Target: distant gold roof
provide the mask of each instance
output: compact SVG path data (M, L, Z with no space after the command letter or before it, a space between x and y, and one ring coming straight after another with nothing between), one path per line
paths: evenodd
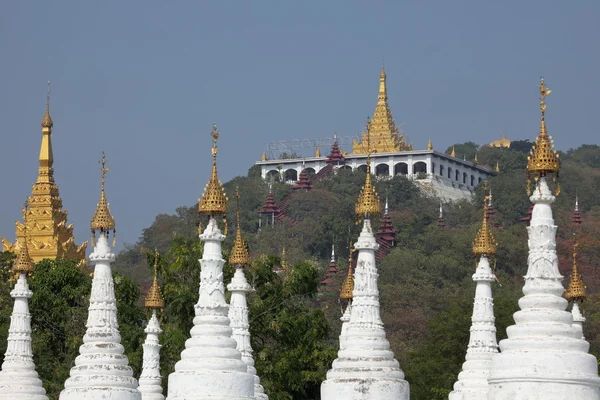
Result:
M354 140L352 154L366 154L369 152L391 152L412 150L412 145L405 143L404 137L399 131L395 123L388 103L386 79L386 74L384 68L382 67L379 80L380 82L379 88L378 101L370 125L370 140L369 149L367 149L367 133L363 132L361 141Z
M499 147L510 148L511 140L507 139L505 135L503 135L501 139L493 141L494 142L489 143L489 146L492 147Z
M236 236L231 254L229 261L230 265L248 265L250 262L250 257L247 242L243 239L241 231L240 217L239 196L239 190L236 186L236 223L237 225Z
M146 296L145 301L145 307L151 309L164 309L164 300L161 294L157 275L159 254L157 250L155 250L154 255L154 272L153 283Z
M205 188L202 198L199 201L199 214L218 215L224 215L227 211L227 200L228 200L221 182L219 180L217 174L217 163L216 159L217 153L217 141L220 134L217 130L217 126L213 124L211 135L213 139L212 155L213 161L211 177Z

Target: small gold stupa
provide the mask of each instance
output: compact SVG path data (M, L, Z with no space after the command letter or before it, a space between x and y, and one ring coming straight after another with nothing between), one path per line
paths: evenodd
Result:
M339 297L341 301L350 302L352 301L353 297L354 279L352 263L352 255L354 250L352 249L350 243L347 271L346 277L343 283L341 288Z
M162 310L164 307L164 300L162 296L160 291L160 287L158 281L158 265L159 253L155 248L154 257L154 271L153 283L146 296L144 304L146 308L151 309L158 309Z
M2 251L19 252L20 247L27 241L28 251L33 261L38 262L44 259L66 258L82 263L85 259L86 241L80 247L75 244L72 224L67 225L67 211L62 209L62 200L59 195L59 189L54 180L52 140L51 142L53 122L49 110L49 87L48 90L46 109L41 123L42 129L42 139L39 157L38 176L28 200L28 206L23 223L16 221L16 242L12 243L2 237Z
M378 101L370 125L370 149L366 149L367 133L363 132L361 141L354 140L352 154L366 154L373 151L377 153L388 152L407 151L412 150L412 145L405 142L403 135L399 131L394 121L388 102L386 80L386 74L384 68L382 67L379 80L380 81L379 88Z
M483 219L481 228L477 232L475 240L473 243L473 252L474 256L484 256L488 257L496 255L497 243L489 226L488 219L488 205L491 199L491 194L484 197L483 206Z
M586 298L586 288L584 284L581 276L578 270L577 252L579 245L576 238L576 234L574 232L573 237L573 265L571 274L569 284L567 288L564 293L564 297L570 302L575 302L582 303Z
M202 198L199 201L199 213L211 216L222 215L224 216L227 212L227 202L228 200L221 182L218 178L217 171L217 141L220 134L217 130L217 126L213 124L211 135L213 140L213 145L211 150L213 159L211 177L205 188Z
M239 195L239 190L236 186L236 224L237 228L236 233L234 244L229 261L230 265L237 265L242 266L250 264L250 258L248 246L246 242L242 237L240 220Z

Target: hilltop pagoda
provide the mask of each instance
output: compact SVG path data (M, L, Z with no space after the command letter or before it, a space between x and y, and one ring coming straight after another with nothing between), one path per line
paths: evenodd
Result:
M28 200L29 207L26 215L27 229L21 221L16 221L16 242L12 243L2 237L2 251L18 252L26 236L30 257L35 263L45 259L67 258L79 262L84 262L87 242L78 247L75 243L73 233L73 225L67 225L67 211L62 209L62 200L59 196L59 189L54 180L52 141L51 140L53 123L49 109L49 89L45 113L41 122L42 130L42 139L39 160L38 177L32 188L32 192Z

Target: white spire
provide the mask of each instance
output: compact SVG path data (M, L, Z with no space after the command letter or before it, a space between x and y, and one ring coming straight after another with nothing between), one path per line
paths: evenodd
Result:
M321 400L409 400L409 385L404 379L404 375L390 348L380 316L379 305L379 294L377 284L378 275L375 260L375 251L379 247L372 232L370 220L365 218L362 231L354 247L359 251L355 275L352 307L345 337L340 336L340 349L331 369L327 372L327 378L321 385Z
M443 217L443 206L442 202L440 202L439 211L439 219L442 219Z
M231 292L231 296L229 312L230 324L233 331L232 336L237 341L237 349L241 352L242 360L247 365L248 373L254 376L254 391L256 399L267 400L268 396L264 393L264 389L260 383L260 379L254 366L253 351L251 344L249 329L249 321L246 294L252 292L253 288L248 283L242 268L236 268L235 274L227 288Z
M331 259L330 261L331 263L335 263L335 246L333 243L332 246Z
M454 391L450 393L449 400L479 400L488 398L489 389L487 380L490 374L492 355L497 352L496 332L491 284L496 278L490 267L488 258L481 255L475 274L471 277L476 283L476 287L469 342L466 356L466 360L458 377L458 381L454 385Z
M241 354L237 349L237 343L232 337L227 305L224 294L222 249L221 244L225 237L219 229L215 220L212 216L205 230L199 237L204 242L203 257L200 261L201 267L199 299L195 307L194 325L191 331L191 338L187 340L179 362L175 366L175 371L168 376L168 400L202 400L208 398L221 399L254 400L254 377L247 373L247 366L241 359Z
M586 320L579 306L579 302L574 300L571 313L573 317L573 325L577 327L581 330L581 339L585 339L584 335L583 334L583 324Z
M573 211L577 211L575 212L579 211L578 206L578 194L576 194L575 205L575 210Z
M31 316L29 311L28 300L33 294L28 285L26 274L21 272L14 288L9 295L15 299L7 342L7 348L0 373L0 399L49 400L35 369L31 343Z
M124 348L121 343L117 320L117 310L111 264L116 259L108 242L108 233L101 230L94 250L89 257L90 262L95 265L88 311L87 328L79 351L80 355L75 360L75 366L71 368L70 376L65 383L65 388L60 395L60 400L103 400L108 399L131 400L141 400L141 393L137 390L138 384L128 363L128 359L124 354Z
M595 400L600 399L600 382L597 359L589 353L589 343L581 339L581 330L572 325L573 319L571 313L567 311L567 300L562 297L564 291L555 248L557 227L554 223L551 206L555 199L550 191L545 177L541 177L530 199L534 205L532 216L528 230L529 246L528 269L523 290L524 296L519 301L520 310L513 314L516 324L507 328L508 339L500 341L500 353L494 354L492 361L492 371L489 379L490 393L489 398L497 400L519 399L540 400L560 400L564 399Z
M388 194L386 189L385 209L384 210L385 214L388 214Z
M162 331L156 315L156 310L153 310L152 315L144 331L147 335L143 348L143 360L142 371L140 377L138 390L141 392L142 400L164 400L162 384L162 380L160 372L160 345L158 336Z

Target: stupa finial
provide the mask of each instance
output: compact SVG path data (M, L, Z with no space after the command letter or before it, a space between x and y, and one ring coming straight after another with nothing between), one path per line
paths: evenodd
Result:
M492 256L496 254L497 244L488 224L488 213L489 203L491 200L491 194L484 197L483 204L483 216L482 225L477 234L473 246L473 254L476 256Z
M352 248L352 244L350 241L349 248L349 253L347 270L347 274L345 279L342 285L339 296L340 300L351 301L353 297L354 282L354 278L352 264L352 255L354 251Z
M113 246L115 245L116 237L115 221L109 209L109 205L106 200L105 191L105 175L110 170L106 166L106 158L103 151L101 159L99 162L101 165L101 196L95 212L90 224L92 235L92 244L95 240L95 232L97 231L108 234L111 229L113 232Z
M227 200L228 200L223 187L218 178L217 171L217 143L220 133L217 129L216 124L213 124L211 135L213 140L213 145L211 150L213 160L211 177L205 188L202 198L199 201L199 213L211 216L220 215L225 215L227 211Z
M152 285L146 296L145 301L145 307L149 309L164 309L164 300L162 296L160 291L160 287L158 281L158 266L159 254L157 249L155 249L154 254L154 261L153 272L154 276Z
M243 238L241 233L240 212L239 200L240 198L239 193L239 189L237 186L235 191L236 201L236 235L233 248L231 254L229 262L232 265L236 265L241 266L248 265L250 262L249 252L247 244Z
M47 89L46 106L45 113L41 122L41 127L47 129L51 129L53 125L53 123L52 119L50 115L49 107L50 99L50 81L48 81L47 85Z
M456 157L455 147L453 144L452 148L450 156L451 154L451 157Z
M578 259L577 261L579 242L578 244L577 236L575 232L573 232L573 251L572 255L573 263L569 284L565 291L564 296L568 301L583 302L586 298L585 286L583 282L582 278L578 270Z
M536 181L540 178L553 173L557 178L560 170L559 156L553 145L552 137L548 135L545 122L545 113L546 107L545 98L553 92L546 86L543 76L541 77L540 86L540 106L541 114L540 133L536 139L528 157L527 169L528 175L528 182L527 189L530 194L530 176L533 175ZM560 186L557 186L556 194L560 194Z
M33 272L33 261L29 255L27 239L28 223L27 217L28 217L29 204L29 200L27 198L22 208L23 216L23 239L21 244L16 258L13 264L12 271L16 273L23 273L28 274Z
M368 219L381 213L381 206L378 194L376 192L371 181L371 171L370 167L371 163L370 158L371 154L370 147L370 119L367 124L367 142L368 146L366 166L366 177L365 184L362 188L357 200L355 211L359 219L360 218L364 218Z
M429 138L427 146L427 150L433 150L432 140L430 139Z

